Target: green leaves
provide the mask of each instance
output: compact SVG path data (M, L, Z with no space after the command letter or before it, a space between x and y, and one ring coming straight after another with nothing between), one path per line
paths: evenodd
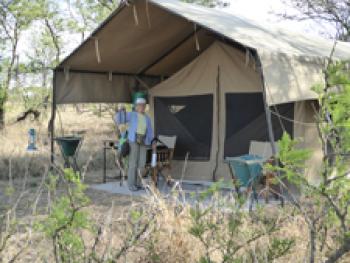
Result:
M37 19L38 14L38 9L39 5L38 5L37 1L36 1L14 0L16 1L11 1L7 6L6 11L8 15L8 19L13 21L13 23L15 23L19 30L24 30L28 28L33 20Z
M190 208L190 214L193 224L189 229L189 233L196 237L201 239L203 235L204 235L206 231L212 228L212 224L208 221L206 220L205 216L211 211L211 207L204 209L203 210L198 207L194 208Z
M308 150L302 149L298 149L297 146L299 142L298 140L292 140L289 134L285 132L284 133L281 139L278 143L279 150L278 157L284 166L289 165L290 167L299 168L304 168L305 164L305 162L310 156L311 152Z
M214 263L214 262L210 260L210 259L203 256L199 259L199 262L197 263Z
M223 0L182 0L183 2L192 3L193 3L201 5L208 7L215 8L213 7L219 6L224 7L229 5L229 1Z
M215 195L213 194L218 193L220 188L224 185L223 180L221 180L217 182L212 183L208 189L200 193L199 198L199 200L203 201L204 200L209 197Z
M64 172L64 178L67 183L67 195L62 196L53 203L50 213L46 219L36 223L35 229L44 233L48 237L52 239L54 244L54 251L56 251L56 255L64 261L62 262L81 262L83 258L84 248L85 250L84 241L81 236L81 230L87 230L93 233L93 228L87 212L81 209L89 203L89 200L84 193L85 187L80 180L80 176L70 169L66 169ZM51 175L47 187L51 190L55 186L57 178Z
M131 210L130 212L130 216L132 223L136 224L142 217L142 211L138 210Z
M189 211L190 213L191 224L189 228L189 233L199 241L204 249L203 253L197 263L205 262L209 263L219 262L224 263L245 262L247 257L253 256L254 260L258 258L262 260L271 259L267 262L271 262L275 259L286 255L294 245L294 240L292 237L288 238L280 238L274 235L280 228L280 219L273 215L262 209L249 213L243 210L241 206L236 206L230 207L226 204L225 208L220 206L220 208L214 206L202 207L198 204L195 208L191 207ZM264 246L260 246L260 240L265 240L261 242ZM219 199L217 203L222 203ZM266 242L267 238L271 242ZM219 196L217 198L224 198Z
M319 91L320 100L319 100L321 109L319 115L320 126L323 134L323 138L327 138L332 147L339 155L350 153L350 114L349 110L350 106L350 73L348 65L346 62L334 62L329 64L326 74L326 86L324 90Z
M316 115L316 122L322 147L322 163L320 163L319 176L321 182L317 185L312 184L306 180L303 176L302 170L305 165L309 155L308 151L297 149L297 142L286 135L285 134L279 143L279 153L278 157L281 163L281 167L276 168L271 165L266 167L266 169L277 170L290 181L299 187L301 194L302 192L301 201L294 202L295 206L303 216L308 225L310 234L309 237L310 241L313 245L310 248L310 261L315 261L315 254L319 252L316 248L318 246L323 247L325 242L329 243L333 242L329 249L329 255L333 254L342 253L342 240L345 240L350 230L350 185L349 178L350 164L349 162L350 152L350 74L349 65L345 62L339 62L330 61L327 69L325 72L325 86L316 86L312 89L319 94L319 109ZM284 247L288 248L288 242L278 242L272 245L277 252L284 250ZM333 234L328 235L329 232Z
M288 181L297 185L302 186L306 182L307 178L305 178L304 173L306 162L311 156L311 152L310 150L298 148L299 140L292 140L289 134L285 132L282 137L278 144L278 153L277 158L280 163L280 166L276 166L275 164L267 163L264 166L264 170L269 171L275 172L279 172L282 177L287 179Z
M294 239L286 238L278 238L274 237L272 240L267 253L268 262L272 262L278 258L285 255L288 251L290 251L293 246L295 245L295 241Z
M4 109L5 103L8 97L8 93L6 89L1 85L1 82L0 85L0 109L4 110L2 109Z
M108 1L104 0L97 1L93 0L71 0L70 3L70 8L74 9L75 16L68 17L67 24L68 28L73 32L77 32L81 33L84 37L90 32L94 29L116 8L120 1L112 0Z

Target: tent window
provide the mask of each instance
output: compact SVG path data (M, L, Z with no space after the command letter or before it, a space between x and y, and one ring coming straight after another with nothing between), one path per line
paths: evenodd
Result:
M175 97L155 97L154 100L155 124L155 131L157 135L176 135L177 137L176 146L174 154L174 159L183 160L187 152L189 152L189 159L194 160L209 160L210 156L212 136L213 112L213 95L195 95L197 96Z
M226 132L224 150L224 156L227 157L238 156L249 152L250 141L254 140L259 141L269 141L262 93L228 93L226 96ZM271 108L272 112L276 112L285 118L279 119L275 114L272 114L272 120L275 138L277 140L281 138L284 129L293 137L293 123L285 119L294 120L294 103L288 103L286 104L281 104Z

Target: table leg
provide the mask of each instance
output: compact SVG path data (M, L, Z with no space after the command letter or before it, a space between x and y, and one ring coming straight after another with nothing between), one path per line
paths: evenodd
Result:
M268 172L265 176L265 203L269 203L270 185L270 180L272 179L272 175Z
M64 168L72 168L71 165L70 160L69 162L69 157L64 156L63 159L64 157Z
M76 173L78 172L81 177L81 171L79 165L78 167L77 158L75 155L72 159L72 165L73 169Z
M103 150L103 183L106 183L106 176L107 178L106 171L106 147L104 147Z
M158 183L158 182L157 178L158 179L157 177L158 173L158 169L156 167L152 167L154 168L151 168L152 176L152 180L155 186L156 188Z
M280 202L282 207L284 207L284 190L282 185L281 184L280 182L279 184L280 198Z

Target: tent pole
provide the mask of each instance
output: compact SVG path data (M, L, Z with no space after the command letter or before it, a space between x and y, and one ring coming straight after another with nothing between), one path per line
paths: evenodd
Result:
M138 75L143 74L148 70L157 64L161 61L171 53L175 50L192 37L201 30L201 27L200 27L196 30L195 30L186 36L181 40L173 46L168 49L159 57L152 62L141 69L137 74Z
M221 94L220 89L220 66L218 66L217 76L216 85L217 83L216 92L216 98L217 122L216 124L217 128L217 149L215 159L215 166L213 172L212 179L215 183L217 181L216 174L217 173L219 158L220 148L220 107L221 109L220 102L220 98Z
M262 66L260 59L260 58L257 54L257 60L259 71L260 77L262 84L262 89L264 104L265 113L266 117L268 132L268 134L272 150L273 156L276 156L277 152L277 149L275 144L275 140L273 128L272 124L271 111L269 106L267 102L267 98L266 89L263 71Z
M56 72L54 69L53 74L53 82L52 97L52 101L51 110L52 110L50 122L50 128L51 146L51 154L50 158L51 162L51 165L53 165L55 160L54 155L54 141L55 131L54 133L55 127L56 108Z
M82 73L95 74L104 75L112 73L113 76L126 76L133 77L136 75L132 73L126 73L114 71L99 71L89 70L85 70L69 69L69 72L72 73ZM145 74L138 74L139 77L152 78L157 78L161 77L159 75ZM62 68L56 68L52 70L54 70L57 72L64 72L64 69Z
M279 164L278 160L276 158L277 154L277 150L275 142L275 138L272 124L271 111L269 106L267 102L267 96L265 82L262 65L260 57L258 53L256 53L256 57L257 67L259 69L260 79L261 77L262 89L263 97L265 112L266 117L268 132L268 134L270 142L275 165L278 166ZM282 206L284 205L284 201L283 192L282 186L280 184L280 198ZM280 175L278 171L278 177Z

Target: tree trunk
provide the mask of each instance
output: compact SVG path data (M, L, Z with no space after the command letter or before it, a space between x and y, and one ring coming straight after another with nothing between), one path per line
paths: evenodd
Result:
M315 261L316 245L316 234L314 225L310 227L309 240L310 238L310 252L309 261L310 263L314 263Z
M58 65L60 61L61 47L60 49L59 40L58 34L57 36L54 30L54 28L50 23L49 21L46 17L45 21L46 27L47 27L49 31L54 45L56 50L56 55L55 64Z
M335 251L333 252L335 253L331 254L325 262L328 263L332 263L336 262L342 258L342 257L348 253L350 253L350 239L346 239L341 247Z
M0 130L2 130L5 126L5 114L4 105L0 105ZM3 104L5 103L0 103Z

